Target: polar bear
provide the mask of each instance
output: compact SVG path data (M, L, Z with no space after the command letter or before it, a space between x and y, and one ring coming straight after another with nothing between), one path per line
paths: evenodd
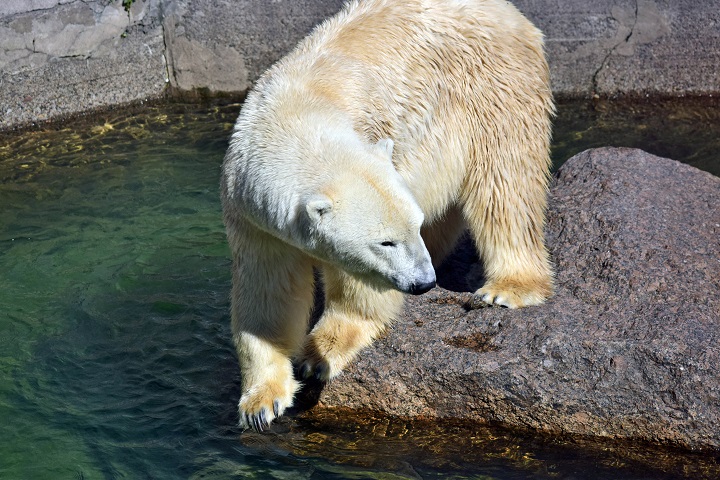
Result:
M261 430L291 406L300 384L293 374L293 362L299 366L299 376L327 381L337 375L356 354L381 334L402 309L404 293L420 294L435 286L434 269L453 248L461 233L469 229L483 263L486 282L475 294L480 302L513 308L540 304L552 294L553 275L543 236L550 164L549 149L553 104L541 33L513 6L504 0L367 0L349 2L339 14L320 25L296 49L266 72L248 95L234 129L223 166L221 187L225 222L233 257L232 330L242 372L242 392L239 404L240 426ZM321 270L325 292L325 312L308 335L308 320L313 304L313 269Z

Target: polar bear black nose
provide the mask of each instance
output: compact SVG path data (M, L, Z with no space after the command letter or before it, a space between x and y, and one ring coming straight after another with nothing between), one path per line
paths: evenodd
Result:
M425 293L435 287L436 281L433 280L432 282L422 283L415 283L410 286L408 293L415 295L420 295Z

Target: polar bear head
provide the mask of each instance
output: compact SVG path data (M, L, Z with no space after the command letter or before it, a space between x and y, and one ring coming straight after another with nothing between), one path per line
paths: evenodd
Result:
M321 182L319 190L305 197L302 204L308 225L307 231L309 250L316 256L350 273L378 286L391 287L406 293L419 294L426 292L435 285L435 274L429 253L420 234L424 215L402 178L394 168L391 161L393 142L387 139L361 149L336 153L336 168Z

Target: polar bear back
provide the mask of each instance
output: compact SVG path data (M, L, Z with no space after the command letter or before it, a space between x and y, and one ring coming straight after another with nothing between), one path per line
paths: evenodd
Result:
M329 100L348 116L354 130L362 134L368 142L391 137L395 142L394 164L407 182L430 222L460 195L469 168L486 168L494 163L508 163L497 152L522 143L523 149L547 157L550 127L549 115L553 110L547 63L544 56L542 34L511 3L501 0L366 0L351 3L337 16L322 25L291 54L273 68L262 87L273 91L273 97L297 100L297 88ZM507 165L514 169L532 169L547 163L544 159L528 158L527 165ZM301 131L308 135L306 122ZM478 143L487 144L487 148L478 148ZM538 143L527 148L526 142Z

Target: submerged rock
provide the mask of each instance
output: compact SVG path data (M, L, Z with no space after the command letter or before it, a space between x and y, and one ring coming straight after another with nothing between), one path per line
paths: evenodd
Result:
M481 269L469 241L465 241L438 272L439 287L421 297L408 297L406 310L389 334L364 351L358 360L319 393L319 405L371 409L396 415L467 419L551 432L646 440L690 448L720 448L720 179L691 167L637 150L607 148L585 151L569 160L557 173L551 192L546 238L556 266L556 295L545 305L518 310L494 308L470 309L471 293L482 284Z

